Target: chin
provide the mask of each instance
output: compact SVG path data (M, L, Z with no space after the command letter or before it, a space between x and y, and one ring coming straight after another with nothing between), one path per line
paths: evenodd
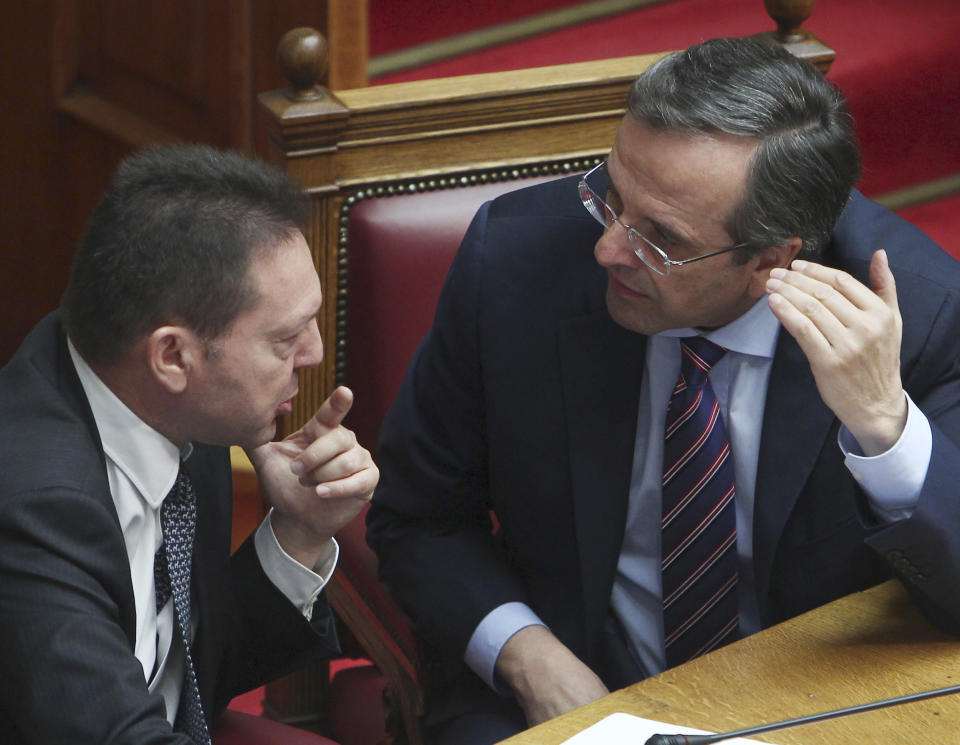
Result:
M654 334L666 329L656 323L654 318L633 308L625 308L623 303L608 297L607 308L612 319L619 325L628 330L639 334L648 335Z
M271 424L262 431L262 441L259 443L262 444L271 441L275 438L277 431L277 425L275 420L270 423Z
M255 433L245 438L243 442L237 444L244 449L253 449L263 445L273 440L276 434L277 429L276 422L274 421L267 426Z

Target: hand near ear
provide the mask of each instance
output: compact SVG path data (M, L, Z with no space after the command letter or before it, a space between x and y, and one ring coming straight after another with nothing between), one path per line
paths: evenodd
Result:
M379 472L369 452L359 445L353 432L340 424L352 405L353 393L343 386L336 389L304 426L281 441L266 443L248 453L268 498L274 508L272 524L277 539L286 552L311 569L334 534L356 517L371 497L379 478Z
M889 268L886 253L881 249L873 255L870 267L870 289L843 271L802 260L795 260L789 269L773 269L766 286L771 309L786 330L795 338L808 359L822 398L855 438L866 455L876 455L889 449L902 434L907 419L907 404L900 376L900 355L902 327L894 278Z

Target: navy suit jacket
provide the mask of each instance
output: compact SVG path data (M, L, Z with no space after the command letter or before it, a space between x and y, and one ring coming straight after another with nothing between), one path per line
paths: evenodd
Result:
M188 743L187 737L171 733L161 697L148 695L143 669L134 655L136 619L128 556L110 492L99 434L69 354L57 314L51 314L35 328L0 375L0 575L0 723L1 741L13 744ZM186 464L198 496L198 518L193 561L192 589L196 629L193 657L206 714L213 720L235 696L312 660L338 651L333 619L325 600L318 602L310 624L263 574L251 538L230 558L232 491L228 450L197 444Z
M431 709L433 720L482 706L487 694L460 661L470 636L486 614L504 602L523 601L532 607L564 643L613 687L629 682L611 665L604 632L626 515L646 338L614 324L605 307L606 274L592 256L600 228L584 210L572 178L508 194L484 206L474 220L449 273L432 328L414 356L406 381L383 426L378 456L382 476L368 518L368 539L379 554L381 574L442 662L435 675L444 681ZM890 526L878 526L867 507L864 494L846 468L836 440L839 423L820 398L805 356L788 333L780 333L767 395L756 486L753 549L758 605L766 626L898 574L929 617L944 628L960 631L960 318L960 265L912 226L855 192L822 259L866 282L870 257L876 248L886 248L896 280L903 319L902 374L905 387L930 420L934 431L933 456L917 509L911 518ZM500 527L491 533L491 510Z

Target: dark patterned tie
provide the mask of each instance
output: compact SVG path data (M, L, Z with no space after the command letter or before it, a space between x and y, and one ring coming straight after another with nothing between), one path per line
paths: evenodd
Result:
M729 442L717 400L708 379L709 370L727 351L699 336L681 340L681 371L667 410L662 501L662 564L664 629L667 667L672 667L694 658L736 638L738 626L736 533L734 471Z
M190 593L192 554L196 522L196 498L191 481L181 463L176 482L162 504L161 519L163 543L156 553L154 566L157 612L161 610L172 595L176 619L184 647L185 661L184 678L174 727L188 736L199 745L210 745L211 739L204 715L191 653L191 610Z

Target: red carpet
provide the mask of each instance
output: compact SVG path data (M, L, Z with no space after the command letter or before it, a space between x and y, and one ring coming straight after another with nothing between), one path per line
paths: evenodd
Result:
M960 261L960 232L958 232L958 217L960 217L960 194L942 198L934 201L903 209L898 211L901 216L922 229L935 241Z
M820 0L806 26L837 51L838 57L829 77L848 95L864 151L863 191L874 195L960 172L960 137L945 135L956 131L960 99L960 47L955 34L960 25L960 3L955 0L917 0L908 4L897 0ZM582 61L683 47L714 36L744 35L772 28L759 0L674 0L668 2L417 68L380 77L373 84Z
M473 4L466 13L462 3L450 2L443 3L436 0L369 0L370 55L375 56L478 29L517 20L529 16L577 4L581 0L487 0L481 4Z

